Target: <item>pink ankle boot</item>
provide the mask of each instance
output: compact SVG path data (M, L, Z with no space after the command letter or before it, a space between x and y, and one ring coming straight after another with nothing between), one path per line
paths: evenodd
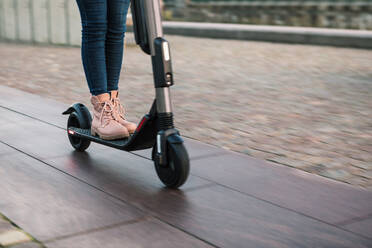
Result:
M93 118L91 126L91 135L97 135L101 138L107 140L111 140L123 138L128 137L129 133L126 127L120 124L115 118L115 113L113 104L108 93L105 93L100 95L91 97L91 102L93 106Z
M120 100L118 97L118 91L111 91L111 101L113 105L116 116L116 120L129 131L130 134L133 134L135 131L137 127L137 125L133 123L126 120L125 117L125 110L121 103L120 104Z

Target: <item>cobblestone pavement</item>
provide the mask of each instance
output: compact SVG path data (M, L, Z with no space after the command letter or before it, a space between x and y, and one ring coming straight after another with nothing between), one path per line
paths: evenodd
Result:
M46 247L27 233L25 232L1 214L0 215L0 248L43 248Z
M228 149L240 152L352 184L372 189L372 50L351 49L315 46L293 45L227 40L204 39L169 36L171 42L176 84L173 88L176 124L184 135ZM13 87L68 103L79 101L87 104L89 96L82 69L79 48L57 47L46 47L0 43L0 84ZM121 97L125 103L129 113L129 119L136 121L148 110L154 94L150 59L136 47L128 46L126 50L125 61L121 78Z

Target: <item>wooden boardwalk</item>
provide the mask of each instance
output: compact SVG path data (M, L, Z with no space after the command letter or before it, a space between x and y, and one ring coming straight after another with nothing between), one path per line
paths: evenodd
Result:
M188 181L179 191L164 189L157 177L147 150L131 154L94 144L84 153L74 152L69 143L65 131L66 119L61 114L67 105L0 85L0 211L19 226L49 247L163 247L351 247L372 247L372 192L286 167L230 152L189 139L186 144L191 157L191 175Z

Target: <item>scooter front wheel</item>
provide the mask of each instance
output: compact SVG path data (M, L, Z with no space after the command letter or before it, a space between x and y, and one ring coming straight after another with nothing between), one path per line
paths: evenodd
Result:
M182 143L173 144L168 142L167 149L167 165L160 165L155 162L155 167L157 174L159 178L167 187L172 188L177 188L184 184L188 177L190 168L189 161L189 157L186 149ZM156 151L156 144L153 149L153 155Z
M67 126L67 130L68 136L70 143L74 149L81 152L86 150L90 145L91 141L87 140L74 136L69 133L69 129L70 127L83 128L87 128L83 125L83 120L81 120L82 116L79 116L76 112L72 112L69 116Z

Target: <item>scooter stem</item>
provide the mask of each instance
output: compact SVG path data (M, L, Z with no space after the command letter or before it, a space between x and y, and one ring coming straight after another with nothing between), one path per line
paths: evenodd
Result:
M159 0L143 0L144 2L146 21L148 32L148 37L150 41L150 46L151 56L155 56L155 50L154 43L155 39L159 37L163 37L163 31L161 13Z

